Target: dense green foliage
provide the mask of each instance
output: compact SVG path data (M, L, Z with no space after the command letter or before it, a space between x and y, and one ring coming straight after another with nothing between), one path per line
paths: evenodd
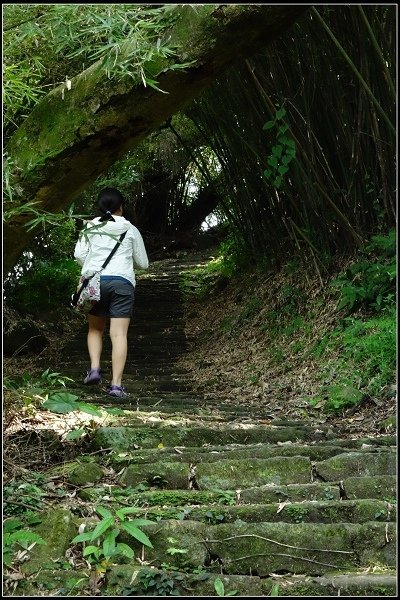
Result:
M30 313L42 314L49 310L68 306L69 297L77 285L80 269L76 262L72 259L64 258L64 259L40 261L36 263L34 269L30 269L28 273L17 282L13 290L12 303L15 307Z
M192 235L210 212L231 230L230 255L245 256L244 265L262 257L285 262L293 252L310 256L323 276L331 256L345 252L350 254L375 233L384 233L393 226L395 211L394 117L395 113L395 47L394 6L370 6L318 6L252 60L243 61L219 78L181 114L175 115L137 149L118 162L78 199L79 208L91 213L97 190L105 184L121 187L127 197L127 216L150 236ZM175 48L168 46L168 28L174 24L173 7L142 5L60 5L6 5L4 15L5 78L4 85L6 136L11 135L43 94L97 62L107 77L140 76L144 85L157 85L142 65L151 65L153 58L173 56ZM12 199L12 157L6 157L5 190Z
M240 262L233 262L226 243L222 244L218 256L204 267L198 267L186 273L182 281L182 289L188 299L209 300L228 286L239 288L234 310L228 308L217 329L213 326L201 332L201 338L210 344L215 336L224 338L227 344L240 339L244 332L250 328L256 341L265 340L265 362L269 367L282 373L290 372L294 363L303 365L307 371L311 363L318 389L310 390L306 399L312 408L322 409L328 413L340 413L366 399L384 398L390 386L395 380L396 350L395 230L388 234L372 236L348 267L341 270L337 268L322 287L323 294L309 296L309 289L296 280L302 273L306 276L306 267L298 256L293 258L279 270L262 262L249 268L239 268ZM243 294L240 282L243 277L250 283L253 279L263 281L266 272L282 281L277 296L266 305L263 296L265 290L249 285L249 291ZM249 365L237 385L258 384L264 368ZM327 303L332 306L329 324L325 323L324 308Z
M346 269L332 284L340 289L341 297L338 309L346 308L349 312L353 312L360 308L368 309L374 312L378 312L383 308L394 306L396 297L396 241L395 230L391 230L388 236L377 235L372 237L371 241L361 252L361 260L358 260Z
M79 5L69 4L28 5L11 4L4 6L4 37L3 41L4 55L3 101L5 109L6 135L10 134L19 125L43 94L73 77L96 62L107 77L139 76L145 84L157 88L157 84L143 67L143 62L173 54L174 49L166 44L162 34L172 23L169 7L160 6L125 4L83 4Z
M315 395L310 402L313 406L322 404L325 411L339 411L358 403L362 398L375 397L380 397L384 389L394 381L396 365L396 316L393 310L386 314L368 318L349 318L320 340L311 353L314 358L323 359L323 365L321 369L321 379L325 382L322 388L322 394Z

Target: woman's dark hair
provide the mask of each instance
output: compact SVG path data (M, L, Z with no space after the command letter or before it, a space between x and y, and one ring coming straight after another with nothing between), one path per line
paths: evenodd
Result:
M112 220L115 221L115 220L112 216L121 206L124 202L124 198L121 192L115 188L108 187L110 188L104 188L99 192L98 197L98 208L103 216L100 217L100 221Z

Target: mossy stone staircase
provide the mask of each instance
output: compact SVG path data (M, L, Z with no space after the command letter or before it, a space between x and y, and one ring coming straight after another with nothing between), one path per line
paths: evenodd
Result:
M137 507L134 518L143 517L154 523L141 526L154 548L145 547L129 535L121 533L119 538L135 550L135 558L117 560L101 574L100 595L263 596L396 596L396 437L344 439L338 431L303 422L276 420L265 413L206 399L192 393L190 375L176 368L176 358L186 350L182 304L178 279L186 264L170 260L139 281L135 317L130 334L130 349L124 383L131 398L113 403L105 393L105 385L87 389L78 383L74 388L86 400L106 406L119 406L128 410L119 420L95 430L89 455L51 470L48 475L62 475L77 487L77 495L86 506L102 506L114 511L122 506ZM79 380L84 376L86 353L84 330L71 345L59 369ZM83 518L63 512L67 533L55 540L52 551L61 555L67 551L82 522L93 522L94 518ZM74 575L76 583L67 595L79 595L92 576L83 565ZM24 571L32 574L39 565L45 570L45 547L37 546ZM65 573L51 571L54 588L65 584ZM31 591L37 592L39 579L32 578ZM37 528L45 537L51 516L48 523ZM107 374L110 365L105 362L102 367Z

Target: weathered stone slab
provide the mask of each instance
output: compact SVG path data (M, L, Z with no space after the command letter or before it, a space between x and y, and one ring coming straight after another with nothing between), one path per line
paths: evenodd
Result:
M262 485L266 483L284 484L290 482L305 483L310 480L311 475L309 458L301 456L294 456L290 457L276 457L268 459L238 460L221 460L216 463L199 463L196 470L196 482L200 490L222 489L226 490L247 487L252 484L257 485ZM154 464L132 465L127 467L122 479L126 485L133 486L145 482L152 484L159 482L160 487L172 489L183 488L188 488L189 465L183 465L179 463L159 463Z
M344 486L348 499L359 498L373 498L386 500L390 502L396 501L397 493L397 476L393 475L384 475L380 476L360 477L349 477L344 480Z
M310 500L335 500L340 498L339 489L338 485L333 485L329 483L314 482L310 484L291 484L284 486L267 485L242 490L241 495L244 502L264 503L287 500L295 501ZM387 476L359 477L350 477L343 480L344 488L349 499L365 499L396 500L397 481L395 476L385 475Z
M159 567L165 561L166 553L171 555L168 563L178 568L193 568L209 564L210 560L221 566L225 574L251 574L263 577L275 572L285 571L298 574L321 575L337 570L344 571L355 570L375 564L385 565L395 569L396 557L395 524L371 522L359 525L345 523L327 524L249 523L239 522L209 526L193 521L162 521L156 524L143 526L154 545L154 549L146 548L146 560ZM184 550L175 554L168 552L173 538L173 547Z
M144 464L162 460L169 462L176 462L197 464L203 462L216 462L222 459L269 458L279 456L306 456L315 461L321 461L344 452L343 446L318 446L289 443L291 444L282 443L278 445L263 444L240 446L232 445L191 448L156 448L135 450L127 453L116 454L110 457L111 463L120 465L136 463Z
M77 486L83 485L100 481L104 475L104 471L97 463L93 462L88 462L77 465L72 471L69 476L69 482Z
M396 522L396 507L385 502L376 500L359 500L357 501L297 502L282 505L278 503L262 505L222 506L188 507L184 509L175 507L143 508L142 513L152 520L156 520L176 518L195 520L209 524L232 523L240 520L248 523L261 522L265 523L276 522L299 523L303 522L320 523L362 523L376 520L382 522Z
M18 586L13 597L28 597L45 596L50 597L67 596L86 596L89 589L89 583L90 569L70 569L64 570L55 568L56 564L53 564L53 569L40 569L28 578L18 581Z
M21 565L21 570L28 575L35 573L41 569L54 569L55 561L64 559L66 551L70 545L72 539L77 533L77 526L74 518L72 514L69 510L61 509L55 509L49 511L44 517L42 523L32 530L42 537L46 543L45 545L35 545L30 552L30 559Z
M253 597L270 596L275 585L279 596L305 597L344 596L396 596L397 578L395 573L375 574L361 574L355 573L318 577L313 577L302 575L288 575L276 577L261 578L256 576L234 575L207 573L193 574L128 565L111 566L107 574L104 595L117 597L124 591L133 589L136 595L147 592L139 581L149 581L149 575L153 576L154 581L163 576L171 582L172 590L176 591L183 596L205 597L216 596L215 585L216 579L220 579L224 586L225 594L236 591L236 597Z
M288 441L307 440L312 432L312 428L306 426L298 427L249 426L244 428L230 426L210 427L192 427L180 426L175 428L169 427L158 426L124 427L102 427L96 431L93 440L94 449L107 448L112 448L118 451L128 451L133 449L137 446L145 448L156 448L160 445L172 447L178 446L197 447L205 444L218 445L237 443L241 444L250 443L274 443Z
M331 481L342 480L349 477L388 475L395 475L397 472L397 458L395 452L380 452L376 453L368 452L347 452L316 463L316 470L319 477L326 481Z

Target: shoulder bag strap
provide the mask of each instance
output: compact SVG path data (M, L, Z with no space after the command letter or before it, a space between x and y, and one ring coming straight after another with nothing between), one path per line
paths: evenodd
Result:
M114 247L110 254L106 260L103 264L101 268L102 269L104 269L107 265L115 253L117 249L122 242L127 232L126 230L120 237L119 240Z

